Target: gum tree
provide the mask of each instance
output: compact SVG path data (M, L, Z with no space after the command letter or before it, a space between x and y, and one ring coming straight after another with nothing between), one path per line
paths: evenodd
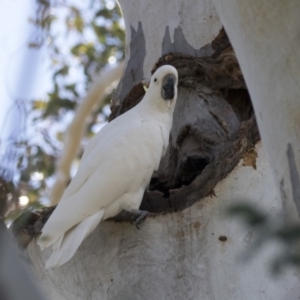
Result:
M179 93L170 140L170 145L158 171L154 175L142 203L142 209L147 209L153 213L138 230L128 222L104 222L88 237L72 260L58 269L45 271L43 262L50 252L41 253L33 240L28 247L28 253L50 299L290 299L298 299L298 273L288 272L274 283L267 268L269 260L276 256L280 248L277 242L269 243L251 260L243 264L245 250L256 251L255 245L259 230L254 226L265 221L263 217L254 220L247 230L234 220L225 217L224 207L229 204L249 201L253 206L265 209L270 215L279 220L285 206L295 209L294 201L298 198L297 178L299 163L298 152L299 140L293 128L287 125L280 98L287 90L279 83L288 81L290 99L284 98L293 113L299 112L299 104L296 100L296 65L280 74L281 67L288 64L289 52L276 66L276 76L273 72L274 61L282 49L290 49L289 41L294 35L273 30L272 22L280 11L287 9L295 16L289 6L278 8L268 18L266 14L256 18L254 14L269 11L266 4L240 2L224 4L219 1L170 1L120 0L126 27L126 60L123 76L113 97L111 119L121 114L137 103L143 95L142 81L151 74L152 70L163 64L173 64L179 72ZM296 28L297 17L284 19L286 28ZM285 47L267 52L275 44L277 32ZM236 51L244 76L225 32L222 28L223 23ZM43 215L33 226L37 232L45 221ZM116 220L125 221L131 217L122 213ZM256 121L257 117L263 140L261 144ZM220 10L221 22L213 3ZM274 106L266 109L272 99ZM259 34L264 28L269 28L264 34ZM272 38L265 40L267 31ZM293 125L297 126L297 119L293 118ZM286 137L281 136L281 131L287 133ZM272 164L269 168L267 156ZM249 94L254 104L253 110Z

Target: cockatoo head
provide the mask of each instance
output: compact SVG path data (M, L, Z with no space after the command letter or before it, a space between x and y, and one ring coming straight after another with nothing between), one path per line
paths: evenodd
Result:
M169 108L174 108L177 97L177 93L178 75L177 70L172 66L168 65L164 65L156 70L154 74L152 75L149 86L146 93L147 97L149 95L151 100L158 103L151 103L157 105L162 108L164 107Z

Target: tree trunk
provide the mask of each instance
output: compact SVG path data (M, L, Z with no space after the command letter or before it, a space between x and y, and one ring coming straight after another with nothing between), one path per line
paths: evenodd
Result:
M139 230L129 223L103 222L85 241L71 261L59 268L45 271L44 262L50 251L41 254L37 245L33 242L28 246L28 253L39 276L43 282L46 293L52 300L75 299L85 300L98 299L130 300L135 299L179 299L203 300L210 299L283 299L296 300L299 296L299 274L288 273L275 281L269 274L268 264L276 253L277 245L269 245L254 256L254 260L243 262L241 257L251 246L256 237L257 232L245 230L234 220L230 220L224 214L223 207L238 200L248 199L254 205L267 209L275 217L282 209L282 204L276 193L271 174L262 148L259 144L256 149L258 154L257 169L239 164L215 189L216 197L207 197L183 211L148 218Z
M283 205L279 197L261 144L254 146L259 139L255 119L248 94L236 60L219 20L211 1L196 1L173 0L172 5L166 0L122 0L121 5L126 25L127 51L127 62L123 77L113 99L112 118L116 117L137 103L143 96L141 81L149 76L152 69L167 63L175 65L179 72L179 92L169 148L144 197L141 207L156 214L146 220L139 231L129 223L102 222L81 246L73 259L65 265L53 270L45 271L44 262L50 251L41 254L34 241L28 245L28 253L50 299L200 299L299 299L299 273L288 272L274 283L269 273L268 263L278 251L279 245L269 244L251 260L244 264L240 256L253 245L258 232L244 229L236 221L225 218L224 209L226 205L245 200L265 209L274 217L282 211ZM127 219L123 213L117 220Z
M29 262L25 259L24 255L16 245L11 235L8 231L3 221L0 219L0 241L1 245L0 250L0 262L1 266L0 271L0 294L1 300L18 300L22 299L41 300L47 299L42 293L35 276L31 273Z
M288 211L289 218L299 221L300 209L300 181L299 177L300 163L300 93L299 89L300 83L300 72L299 63L300 59L299 40L300 19L299 18L300 2L296 0L271 2L255 0L250 2L242 0L231 1L213 0L219 11L222 21L233 45L243 72L253 103L263 141L267 151L269 160L276 182L276 187Z

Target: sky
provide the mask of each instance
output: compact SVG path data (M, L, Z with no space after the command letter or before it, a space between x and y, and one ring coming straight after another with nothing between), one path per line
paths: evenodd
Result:
M9 130L8 126L14 127L14 123L20 123L20 115L17 109L12 109L16 100L20 102L29 99L44 97L46 89L50 87L47 77L49 77L47 57L44 49L32 49L28 48L28 42L35 32L34 27L28 22L29 16L34 14L34 1L30 0L0 0L0 41L1 45L0 66L0 99L1 103L0 118L0 130L5 126L5 131Z
M1 45L0 56L0 157L1 161L0 166L0 176L4 176L7 179L13 179L16 183L21 172L16 172L19 159L23 155L26 148L25 146L13 146L11 137L19 140L27 140L29 144L36 144L43 145L45 152L50 146L43 141L40 134L38 134L39 126L46 126L47 133L55 136L56 132L65 130L73 117L73 113L66 114L63 121L58 124L51 124L51 130L49 130L49 124L34 126L29 122L28 113L31 107L31 100L46 100L47 92L51 91L53 87L53 79L52 81L53 68L47 50L47 44L40 49L28 48L29 41L34 41L37 34L36 28L29 21L29 16L34 17L35 13L35 0L0 0L0 41ZM78 76L83 72L77 72L80 67L80 61L71 67L68 79L73 82L77 82L77 88L81 88L84 95L85 89L85 82ZM67 55L70 50L70 43L76 42L76 38L69 34L67 40L63 34L60 43L60 53ZM64 21L64 9L55 9L55 15L61 15ZM88 4L79 0L70 0L70 2L80 5L86 6ZM113 1L105 1L106 5L112 9L115 4ZM58 22L54 23L58 23L54 29L59 31L65 27ZM85 36L85 39L93 41L95 38L91 33ZM97 131L105 124L103 123L93 128ZM86 14L90 13L88 9L82 9ZM57 149L63 148L60 141ZM110 64L114 64L115 60L109 61ZM23 165L26 167L26 160Z
M31 99L41 99L46 96L46 91L49 90L51 82L50 80L49 63L46 53L45 48L38 49L28 48L28 42L33 38L36 31L34 27L29 21L29 17L34 15L35 9L35 1L29 0L0 0L0 41L1 45L0 56L0 157L9 154L12 169L13 169L18 157L24 149L11 146L12 137L20 139L27 134L26 127L26 118ZM3 167L10 169L7 165Z

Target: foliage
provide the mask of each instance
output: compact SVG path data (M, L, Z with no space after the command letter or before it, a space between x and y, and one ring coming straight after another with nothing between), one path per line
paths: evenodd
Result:
M300 255L299 251L300 241L300 224L292 224L286 220L281 216L274 217L264 212L263 210L246 203L238 203L240 204L231 205L228 209L229 216L240 218L246 227L254 233L254 241L252 245L248 250L244 257L248 259L255 256L259 250L269 243L278 242L282 246L280 251L271 263L271 271L276 275L280 274L284 269L290 266L295 267L300 267Z
M32 128L23 139L16 142L23 145L17 169L13 170L13 176L6 177L3 171L1 174L2 178L9 182L10 189L0 195L9 202L5 216L10 219L14 219L24 207L20 206L19 195L27 196L29 200L27 208L32 209L39 207L42 199L46 199L47 191L54 180L53 176L55 168L55 163L61 152L61 144L63 133L74 114L74 108L84 97L93 77L110 63L117 62L124 58L124 30L120 11L115 1L108 0L96 1L58 0L54 1L46 0L36 0L36 16L29 21L35 25L36 35L28 42L28 46L32 48L46 47L51 64L52 82L52 88L43 99L26 100L26 104L29 109L27 117L27 128ZM100 107L89 120L87 135L93 134L93 127L108 117ZM6 154L7 166L10 159Z

